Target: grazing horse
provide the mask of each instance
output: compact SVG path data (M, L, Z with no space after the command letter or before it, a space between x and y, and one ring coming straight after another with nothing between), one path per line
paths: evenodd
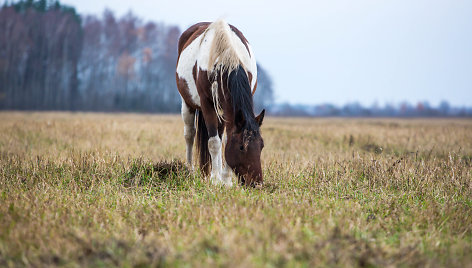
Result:
M257 85L257 70L255 58L248 41L238 29L222 20L211 23L204 22L193 25L182 34L179 40L176 73L177 86L182 98L182 107L181 111L184 124L184 135L186 142L187 163L192 167L192 151L195 135L197 142L196 149L200 159L200 168L205 176L209 174L211 160L211 171L210 180L216 184L220 183L231 186L233 172L237 175L239 183L252 186L262 185L263 179L260 157L264 144L260 132L265 110L256 117L253 110L253 96ZM195 120L197 127L195 131Z

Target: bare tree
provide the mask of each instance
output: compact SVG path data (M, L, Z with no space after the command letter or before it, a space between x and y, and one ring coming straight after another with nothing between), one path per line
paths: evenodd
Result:
M28 0L4 5L0 10L0 109L71 110L170 112L178 112L181 102L175 83L175 66L177 59L177 43L181 32L178 27L152 22L144 22L131 12L118 19L111 10L105 10L101 17L91 16L79 16L73 7L61 5L58 1L34 0ZM259 66L259 84L256 96L256 108L267 106L272 100L272 89L270 79L263 68Z

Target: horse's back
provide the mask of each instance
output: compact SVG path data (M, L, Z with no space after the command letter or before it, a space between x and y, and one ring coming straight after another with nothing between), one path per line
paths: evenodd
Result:
M210 54L212 44L215 34L214 29L212 29L209 22L201 22L193 25L183 32L179 40L178 47L178 53L179 53L176 71L178 89L184 101L190 106L197 109L201 107L200 98L197 88L197 79L207 79L203 76L199 76L200 72L211 71ZM255 60L249 44L246 39L236 27L223 22L224 27L226 27L226 31L233 47L236 51L250 78L251 87L255 92L257 75L257 68Z

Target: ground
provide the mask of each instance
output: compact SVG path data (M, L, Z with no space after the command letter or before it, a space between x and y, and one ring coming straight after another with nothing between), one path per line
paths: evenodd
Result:
M279 266L442 266L457 267L472 266L472 120L462 119L333 119L266 118L262 130L265 146L262 156L265 185L260 189L215 187L197 173L190 173L182 162L185 158L185 144L180 116L79 113L28 113L2 112L0 116L0 266L236 266L240 267Z

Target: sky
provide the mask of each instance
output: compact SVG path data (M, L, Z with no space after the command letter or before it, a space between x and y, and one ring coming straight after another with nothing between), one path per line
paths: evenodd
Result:
M236 1L200 0L149 1L143 0L64 0L60 2L75 6L80 13L101 15L106 7L120 16L130 11L144 19L179 26L182 31L198 21L213 21L221 17L240 29L252 45L257 60L268 72L273 79L276 103L308 104L331 103L341 105L350 102L358 102L364 105L409 102L414 104L420 101L427 101L432 105L438 105L443 99L456 106L472 106L472 0L339 0L313 1L291 0L287 1L269 0L240 0Z

